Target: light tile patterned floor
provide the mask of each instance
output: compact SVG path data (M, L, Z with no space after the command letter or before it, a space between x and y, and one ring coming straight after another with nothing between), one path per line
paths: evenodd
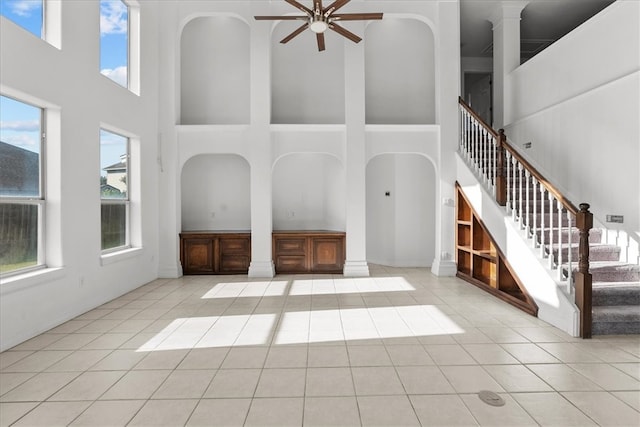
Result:
M336 276L278 276L272 280L250 280L242 276L192 276L174 280L157 280L0 354L0 425L26 426L41 425L230 426L424 425L581 426L593 425L640 426L640 336L597 337L589 341L574 338L456 278L437 278L426 269L400 269L372 266L372 278L353 279ZM485 388L499 393L507 403L502 407L488 406L476 394Z

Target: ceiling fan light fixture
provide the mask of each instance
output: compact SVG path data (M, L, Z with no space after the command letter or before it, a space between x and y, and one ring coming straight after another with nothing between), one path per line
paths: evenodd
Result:
M311 22L310 21L309 28L310 30L318 34L323 33L329 28L328 24L324 21L320 20L315 20Z

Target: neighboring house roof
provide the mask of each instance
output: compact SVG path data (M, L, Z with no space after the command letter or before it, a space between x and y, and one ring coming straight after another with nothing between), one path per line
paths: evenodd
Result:
M126 163L122 162L118 162L118 163L103 168L104 171L111 172L122 171L126 171Z
M4 142L0 141L0 194L11 196L39 196L39 154Z

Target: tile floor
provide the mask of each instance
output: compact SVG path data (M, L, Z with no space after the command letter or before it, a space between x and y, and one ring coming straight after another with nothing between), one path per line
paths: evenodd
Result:
M246 276L192 276L174 280L157 280L5 352L0 355L0 425L172 426L361 425L449 425L640 426L640 336L599 337L589 340L576 339L456 278L436 278L426 269L400 269L372 266L372 278L352 279L335 276L278 276L272 280L247 280ZM507 403L497 408L483 403L476 394L481 390L495 390Z

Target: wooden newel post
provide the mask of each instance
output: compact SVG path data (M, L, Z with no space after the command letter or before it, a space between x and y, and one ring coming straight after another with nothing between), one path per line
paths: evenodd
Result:
M592 334L592 276L589 270L589 232L593 226L593 215L589 210L590 204L583 203L579 205L580 210L576 215L576 225L579 231L579 242L578 271L574 274L575 286L575 300L576 304L580 310L580 336L583 338L591 338Z
M506 167L505 148L506 136L503 129L499 129L499 134L497 148L496 183L496 201L501 206L505 206L507 202L507 186Z

